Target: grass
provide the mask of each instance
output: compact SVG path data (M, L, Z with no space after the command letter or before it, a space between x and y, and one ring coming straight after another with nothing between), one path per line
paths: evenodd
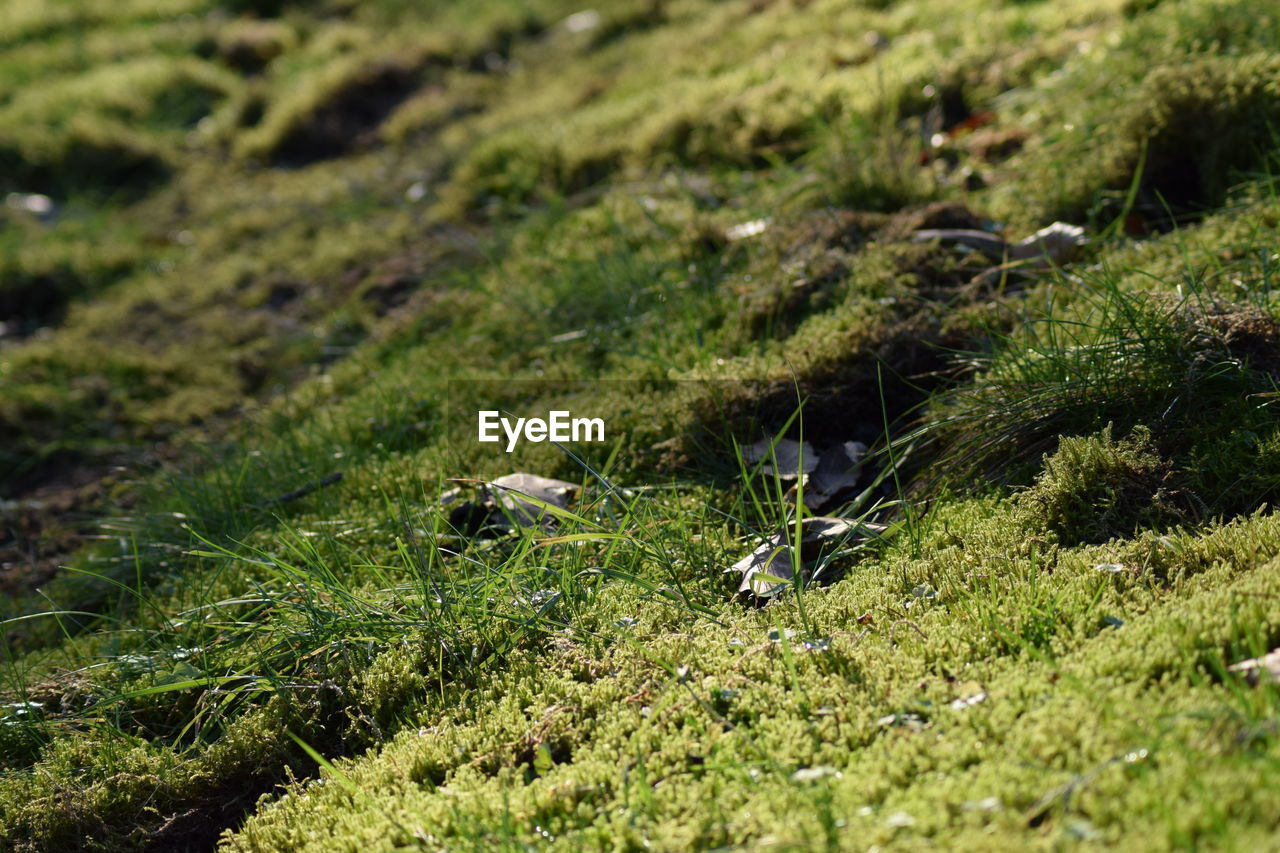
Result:
M924 431L931 440L946 443L944 468L962 476L978 471L1017 477L1011 468L1031 462L1061 435L1078 435L1115 420L1125 429L1145 423L1158 432L1159 442L1172 451L1195 454L1196 491L1204 491L1211 502L1230 501L1225 483L1216 482L1215 454L1224 453L1241 431L1270 430L1273 419L1269 409L1274 382L1271 368L1254 344L1274 335L1267 289L1243 292L1245 303L1229 301L1190 272L1172 286L1163 281L1134 292L1120 287L1115 273L1104 270L1101 275L1056 282L1029 300L1032 313L1020 319L1018 339L994 335L999 344L992 353L975 353L969 364L977 371L974 381L938 397L935 419ZM1240 472L1233 461L1224 477L1234 480ZM1251 491L1249 499L1254 506L1265 497Z
M15 196L0 209L0 611L0 838L13 850L654 849L1055 848L1266 849L1277 832L1277 686L1248 684L1227 667L1276 648L1280 426L1276 420L1276 14L1261 0L1045 3L641 0L444 3L75 2L18 4L0 14L0 191L48 195L45 214ZM742 596L727 567L812 513L739 451L764 435L872 447L856 497L823 513L888 523L888 534L844 550L764 603ZM577 483L570 506L535 501L555 523L477 534L440 496L451 487L516 471ZM473 441L477 408L538 415L555 407L608 416L607 445L526 445L511 455ZM914 234L922 229L981 229L1016 242L1058 218L1084 225L1091 241L1071 263L1009 264Z

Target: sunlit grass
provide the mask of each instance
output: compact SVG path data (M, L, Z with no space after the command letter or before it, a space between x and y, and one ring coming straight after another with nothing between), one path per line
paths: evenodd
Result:
M5 602L0 667L0 839L17 849L531 849L789 849L1266 846L1277 814L1277 688L1249 685L1227 667L1280 645L1274 610L1280 531L1269 509L1280 483L1275 295L1275 14L1261 2L993 4L614 0L453 3L95 2L18 4L0 15L0 191L23 193L0 208L0 511L15 543L51 519L86 534L81 551L38 556L63 565ZM779 533L796 566L808 508L741 449L763 435L871 445L862 482L826 514L879 523L766 597L743 595L727 568ZM613 433L601 458L544 445L511 458L460 438L456 414L568 400L608 415ZM519 469L579 485L572 505L540 504L555 524L484 533L453 529L442 492ZM960 222L1016 241L1060 216L1088 226L1089 244L1070 265L1006 265L912 233ZM68 472L119 476L100 488L67 483Z

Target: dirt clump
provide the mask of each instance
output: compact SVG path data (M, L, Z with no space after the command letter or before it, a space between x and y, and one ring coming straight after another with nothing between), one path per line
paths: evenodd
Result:
M301 166L342 156L372 143L376 129L400 104L418 89L422 81L421 67L391 60L380 60L367 65L329 96L327 100L304 119L298 121L280 140L270 155L273 164L285 166Z
M97 529L97 519L108 501L117 509L126 507L132 500L122 480L123 469L115 465L95 464L88 466L57 466L28 474L15 484L14 498L0 502L0 591L11 597L20 597L30 593L51 579Z

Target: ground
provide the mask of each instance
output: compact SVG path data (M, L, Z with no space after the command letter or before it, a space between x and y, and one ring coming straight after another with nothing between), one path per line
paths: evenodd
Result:
M1279 647L1280 305L1272 289L1280 254L1280 16L1264 0L895 0L601 0L590 8L562 1L77 0L9 4L0 18L0 587L5 592L0 721L0 840L11 850L772 849L1280 848L1280 685L1252 660ZM607 420L605 444L527 444L514 453L473 440L479 408L538 415L561 408ZM795 487L800 441L813 458L860 441L868 450L842 492ZM490 481L519 470L569 484L524 504L538 524L508 518ZM786 583L747 584L733 566L763 547L758 565L801 568ZM844 535L818 543L805 516L845 518Z

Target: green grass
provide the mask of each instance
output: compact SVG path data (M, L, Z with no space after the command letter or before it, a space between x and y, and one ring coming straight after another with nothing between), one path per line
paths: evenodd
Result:
M76 2L11 4L0 27L0 192L48 194L50 214L0 206L0 523L0 840L13 850L656 849L1268 849L1277 837L1280 689L1246 683L1227 666L1277 647L1280 317L1275 298L1280 23L1262 0L1048 3L640 0L569 2ZM727 567L808 514L738 449L766 435L872 446L860 495L825 512L889 525L764 603L743 597ZM454 480L490 479L519 469L580 484L581 497L549 527L474 536L439 501ZM471 440L479 407L534 414L556 407L608 415L607 446L527 446L511 456ZM1069 264L1009 264L912 235L921 229L986 229L1015 242L1058 218L1084 225L1091 240Z

